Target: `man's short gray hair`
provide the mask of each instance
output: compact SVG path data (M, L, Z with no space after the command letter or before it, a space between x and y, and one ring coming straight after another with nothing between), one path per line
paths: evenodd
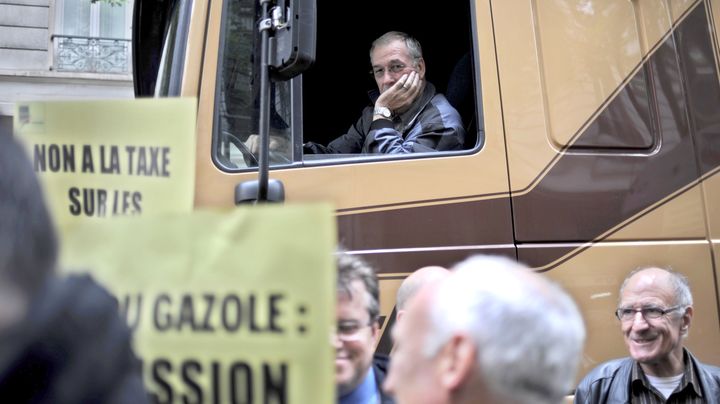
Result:
M337 290L341 293L346 293L351 296L352 292L351 285L353 281L360 280L363 284L367 292L366 301L368 313L371 321L376 321L379 317L379 287L377 277L374 269L364 260L358 256L342 252L337 255L338 276L337 279Z
M431 326L425 344L425 354L432 357L458 332L466 333L473 338L477 351L476 366L478 370L477 376L499 396L509 401L520 403L558 403L572 390L585 339L585 330L582 318L574 302L566 292L549 280L531 272L526 266L504 257L490 256L474 256L460 263L453 270L454 274L440 286L430 308Z
M377 46L384 46L396 40L404 41L410 56L416 63L422 58L422 48L419 42L414 38L404 32L394 31L390 31L377 38L372 44L370 50L370 57Z
M688 280L686 276L673 270L669 267L655 266L652 265L639 267L629 273L625 278L622 283L618 297L618 304L620 304L620 299L622 299L623 292L630 278L642 271L649 269L658 269L667 272L670 276L670 282L674 292L675 304L685 307L693 305L693 299Z

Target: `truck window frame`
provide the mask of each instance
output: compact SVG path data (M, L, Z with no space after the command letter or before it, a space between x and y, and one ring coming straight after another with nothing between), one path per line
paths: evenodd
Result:
M306 109L308 101L305 96L303 84L305 73L289 81L290 95L289 99L290 121L288 127L289 141L287 153L290 161L280 161L270 158L270 169L325 166L330 165L364 163L400 160L434 158L473 154L479 152L484 144L483 116L479 78L479 64L477 58L477 45L475 35L475 4L467 0L465 5L469 11L464 35L468 38L466 52L470 52L473 71L473 87L471 91L474 105L475 146L464 150L401 154L353 154L331 155L303 155L303 143L312 139L305 133ZM233 159L229 151L229 143L237 143L240 139L228 140L223 133L225 125L223 121L223 73L229 32L228 25L229 0L223 2L223 16L220 29L220 40L218 52L217 77L215 89L215 102L212 137L212 161L220 170L231 173L257 171L257 164L244 158L246 167L231 166L233 160L237 161L237 156ZM365 65L369 66L368 48L358 52L365 58ZM356 120L360 115L362 107L354 111ZM438 88L438 92L445 93L445 88ZM234 147L239 150L244 147L240 145ZM347 128L355 121L347 122ZM322 53L318 53L319 58L323 57ZM458 60L452 60L453 66ZM340 136L342 133L337 133L335 137ZM225 156L219 154L227 152ZM318 37L324 33L319 32ZM464 122L465 127L470 126ZM427 55L426 49L423 55Z

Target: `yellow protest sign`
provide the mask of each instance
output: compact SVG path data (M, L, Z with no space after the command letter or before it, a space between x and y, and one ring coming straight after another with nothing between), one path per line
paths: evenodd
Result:
M121 312L134 332L136 350L142 358L146 385L155 402L238 403L334 403L334 350L329 340L334 328L335 283L336 273L334 265L335 226L331 207L323 205L240 207L226 213L201 211L189 214L123 219L100 223L84 223L67 232L63 241L62 267L72 272L89 272L118 298Z
M14 120L15 131L25 144L34 167L44 186L50 209L61 230L82 220L104 220L111 217L172 212L187 212L192 209L195 171L195 100L184 98L155 99L35 102L17 104Z

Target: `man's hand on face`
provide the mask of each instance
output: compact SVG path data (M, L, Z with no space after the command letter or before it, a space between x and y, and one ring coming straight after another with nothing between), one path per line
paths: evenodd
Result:
M391 87L382 93L375 103L375 107L386 107L395 114L405 112L420 94L423 88L422 82L417 72L413 71L411 73L405 74Z

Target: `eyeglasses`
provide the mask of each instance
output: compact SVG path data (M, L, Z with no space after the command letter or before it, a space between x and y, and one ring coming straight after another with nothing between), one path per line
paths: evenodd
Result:
M640 312L645 320L657 319L669 313L678 309L682 308L683 306L679 305L665 309L658 307L650 306L637 309L633 308L618 308L615 312L617 318L622 321L630 321L635 318L637 312Z
M407 67L407 65L400 63L394 63L387 67L387 71L393 74L397 74L403 72ZM385 75L386 67L374 67L369 73L376 78L380 78Z
M335 335L338 339L345 342L356 341L361 339L361 335L360 331L365 328L370 326L375 322L371 320L369 323L365 324L355 321L342 321L338 323L337 328Z

